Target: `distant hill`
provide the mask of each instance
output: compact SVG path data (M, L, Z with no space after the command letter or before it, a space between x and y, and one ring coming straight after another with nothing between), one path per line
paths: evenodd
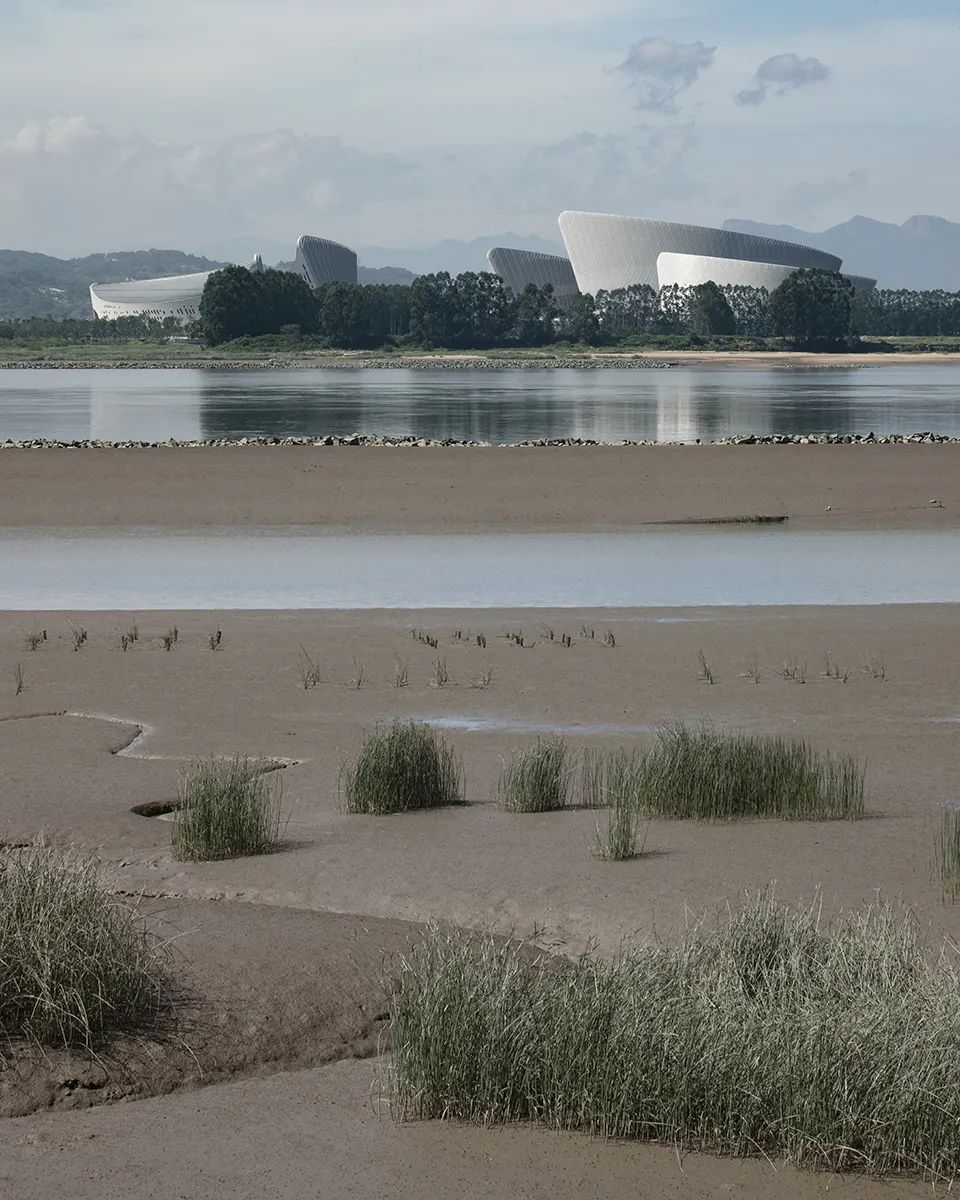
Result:
M418 277L415 273L402 267L388 266L374 268L363 266L358 266L358 280L359 284L409 285Z
M27 251L0 250L0 319L43 316L92 318L88 286L94 282L111 282L195 273L217 269L222 263L172 250L129 251L98 254L66 260Z
M360 260L371 266L391 265L403 268L417 275L445 271L456 274L466 271L488 271L486 256L489 249L500 246L566 256L566 252L561 244L534 235L521 236L510 233L483 235L469 241L447 239L425 249L386 248L374 246L358 249Z
M885 223L856 215L850 220L819 233L805 231L789 226L771 225L745 220L729 220L723 225L725 229L786 240L831 252L843 258L843 269L849 273L877 278L881 287L894 288L960 290L960 225L935 216L913 216L901 225Z

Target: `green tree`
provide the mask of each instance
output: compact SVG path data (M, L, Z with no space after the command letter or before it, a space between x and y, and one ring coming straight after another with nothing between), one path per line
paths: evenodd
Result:
M229 266L210 275L206 281L200 303L200 318L205 338L209 344L216 345L243 336L261 332L262 316L261 290L257 277L243 266Z
M553 287L548 284L543 289L532 283L527 285L515 300L513 315L513 327L511 341L520 346L539 346L548 344L553 341L557 311L553 298Z
M847 340L850 335L853 286L848 279L838 273L820 269L802 269L793 272L771 295L769 309L770 322L773 333L797 346L810 348L834 346Z
M690 333L703 336L720 335L733 335L736 331L736 323L732 309L720 287L715 282L709 281L692 288L687 310L687 327Z

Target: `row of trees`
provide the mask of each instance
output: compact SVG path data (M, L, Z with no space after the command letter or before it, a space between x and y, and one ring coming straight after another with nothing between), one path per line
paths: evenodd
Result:
M200 306L203 336L213 345L244 336L298 332L315 336L331 347L363 349L399 342L430 348L467 349L540 346L560 339L602 346L645 334L764 337L777 335L802 346L843 343L854 331L855 298L852 285L840 275L824 271L796 271L774 292L744 287L720 287L712 282L692 287L665 287L658 292L646 285L582 296L567 304L557 305L551 289L529 285L516 296L494 274L467 272L454 277L444 272L420 277L408 286L325 284L313 292L299 275L273 269L255 274L242 267L229 267L209 277Z

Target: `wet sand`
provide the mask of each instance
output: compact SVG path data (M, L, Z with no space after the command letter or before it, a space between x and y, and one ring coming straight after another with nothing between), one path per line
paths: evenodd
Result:
M299 524L361 530L398 529L406 531L627 529L661 521L722 519L753 515L784 515L802 528L943 528L960 524L960 445L807 445L576 447L270 447L0 450L0 525L89 526L145 525L178 528Z
M0 1122L0 1195L144 1198L169 1194L363 1197L374 1194L491 1196L810 1197L876 1195L879 1184L676 1153L668 1148L609 1144L526 1129L488 1131L427 1123L398 1127L372 1107L383 1013L379 964L429 919L529 936L573 954L594 940L606 954L632 938L677 931L686 908L713 909L772 882L789 902L821 894L829 911L882 897L908 903L933 938L960 937L960 907L944 907L931 866L939 805L955 801L960 754L960 685L951 666L960 650L957 605L884 607L678 610L0 614L0 837L26 842L40 830L99 852L116 890L145 897L149 912L178 932L175 967L191 994L181 1034L190 1054L161 1045L104 1068L69 1056L27 1060L0 1088L8 1112L42 1111ZM298 450L8 452L2 456L2 521L15 525L326 524L362 528L593 528L774 511L813 528L829 528L834 513L851 527L954 528L960 507L959 448L805 446L552 451ZM746 822L720 826L651 822L645 858L616 865L593 857L594 813L583 811L527 816L499 813L492 799L502 756L544 727L567 727L572 746L648 744L650 725L681 718L806 738L819 749L857 753L866 764L868 820L857 823ZM289 763L278 775L289 824L277 854L216 864L181 864L170 855L168 822L133 814L133 805L174 803L179 772L194 756L253 754ZM339 811L337 774L373 723L396 716L443 720L466 765L467 806L376 820ZM321 684L304 690L297 667L302 646L320 666ZM929 1195L929 1186L909 1181L881 1185L889 1197ZM456 686L430 687L436 652L443 656ZM776 672L786 659L806 664L806 683L789 682ZM410 686L393 688L394 655L409 661ZM74 652L68 617L89 629L88 643ZM845 684L822 674L825 654L850 674ZM123 653L118 635L136 619L141 639ZM696 677L700 649L718 678L712 687ZM46 627L49 639L31 652L23 640L29 629ZM414 625L439 638L438 652L410 637ZM15 697L11 669L20 662L26 687ZM168 653L159 638L175 624L180 638ZM489 688L471 686L485 667L494 673ZM211 652L206 638L219 624L222 648ZM500 635L523 629L523 649ZM360 662L367 686L350 686ZM103 1102L154 1094L132 1105Z

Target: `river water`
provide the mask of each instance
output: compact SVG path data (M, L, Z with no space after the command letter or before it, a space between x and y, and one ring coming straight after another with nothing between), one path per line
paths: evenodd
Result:
M292 527L279 530L213 530L202 533L120 528L107 531L25 528L0 529L0 610L69 610L410 608L709 607L727 605L839 605L960 601L960 531L793 531L779 527L660 528L628 533L370 535Z
M960 365L920 363L906 366L794 369L680 366L665 370L295 370L49 369L0 371L0 440L35 438L61 439L148 440L363 434L485 440L500 443L539 438L579 437L600 440L706 441L734 434L813 433L889 434L928 431L960 437Z

